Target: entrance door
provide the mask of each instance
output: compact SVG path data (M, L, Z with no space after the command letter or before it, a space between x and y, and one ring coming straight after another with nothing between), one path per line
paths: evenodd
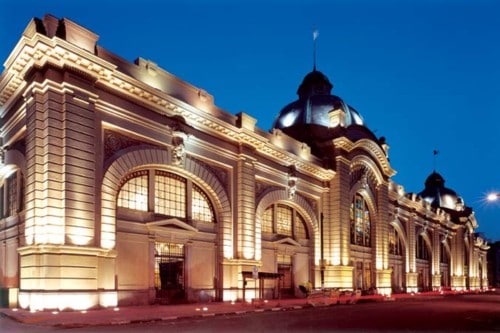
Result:
M182 303L185 302L184 281L184 248L183 244L163 243L155 243L155 285L157 302L164 304Z
M279 281L280 295L289 297L293 295L292 267L292 263L291 256L287 255L278 255L278 273L283 275Z

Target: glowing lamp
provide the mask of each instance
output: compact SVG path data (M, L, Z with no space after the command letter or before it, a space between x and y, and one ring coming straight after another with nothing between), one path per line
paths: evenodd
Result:
M500 193L491 193L487 195L487 200L490 201L495 201L499 199L500 199Z

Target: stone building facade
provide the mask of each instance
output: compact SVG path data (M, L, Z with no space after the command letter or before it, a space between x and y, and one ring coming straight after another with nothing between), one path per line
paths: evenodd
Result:
M8 58L0 80L1 145L0 186L0 287L8 305L32 309L85 309L99 306L301 296L299 285L308 281L316 288L356 289L384 294L442 289L479 289L487 287L486 243L474 233L477 225L472 209L466 206L457 194L444 186L444 180L436 171L431 174L422 193L406 193L401 185L393 183L387 143L370 132L359 113L330 91L333 87L326 76L315 69L305 77L298 91L299 99L281 109L270 132L256 128L256 119L244 113L233 115L215 106L211 94L177 78L150 61L140 58L131 63L97 45L98 35L71 21L48 16L32 19Z

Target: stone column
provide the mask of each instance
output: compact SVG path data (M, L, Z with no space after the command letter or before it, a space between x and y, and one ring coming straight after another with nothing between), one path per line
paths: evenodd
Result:
M440 290L441 286L441 278L440 263L440 259L441 253L440 252L441 246L440 248L441 241L440 237L439 230L434 229L432 232L432 250L433 248L432 255L432 286L433 290Z
M452 258L451 262L453 269L451 277L451 288L458 290L465 290L465 270L464 263L464 230L461 228L456 231L456 232L450 242L451 248L451 254Z
M416 230L415 223L416 215L413 213L406 223L407 228L408 240L407 257L408 265L406 275L406 292L416 292L418 289L418 274L416 270L416 255L415 251L416 239Z
M349 251L350 243L349 225L350 221L350 207L351 203L349 183L350 175L350 161L339 155L336 159L336 174L330 183L330 192L324 206L323 237L324 269L324 287L333 288L352 289L352 267L349 265L350 255Z
M389 220L389 211L388 188L387 182L378 185L376 189L377 213L375 220L375 228L373 228L375 232L375 249L374 254L375 258L376 278L376 287L378 293L388 295L391 293L391 271L389 268L388 238Z

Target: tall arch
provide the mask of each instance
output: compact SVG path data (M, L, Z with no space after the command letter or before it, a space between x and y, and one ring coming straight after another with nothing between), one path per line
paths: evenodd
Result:
M230 201L224 186L215 175L208 170L200 163L195 160L188 157L185 161L184 167L175 166L170 163L171 159L171 155L169 151L155 148L147 148L131 151L124 154L111 163L104 175L101 188L102 189L101 212L101 247L111 249L115 247L116 239L116 197L119 190L120 182L123 176L137 169L146 165L157 165L195 179L201 183L206 185L206 190L214 200L213 204L216 210L220 222L219 231L222 243L224 257L229 258L233 257L231 212Z
M319 249L317 249L320 243L319 226L315 211L307 201L301 195L295 195L291 200L286 190L275 190L264 195L259 201L256 207L256 230L255 234L256 240L256 259L260 261L261 257L262 245L261 241L262 233L262 226L261 217L267 207L276 202L285 202L293 207L303 215L308 226L312 232L315 250L315 262L319 263L320 258Z

